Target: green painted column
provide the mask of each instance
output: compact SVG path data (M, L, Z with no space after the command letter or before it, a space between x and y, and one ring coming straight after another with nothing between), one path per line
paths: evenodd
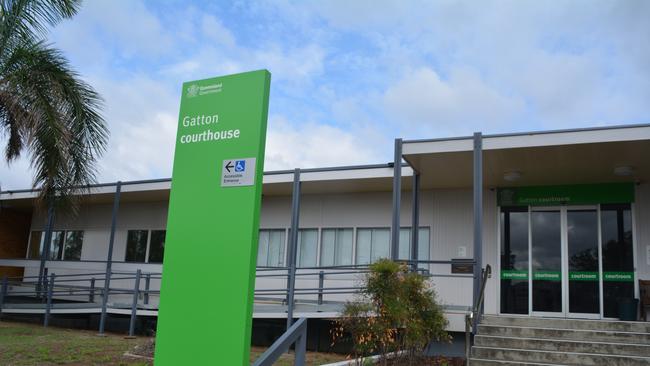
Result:
M169 208L155 355L155 365L249 365L249 358L256 261L270 80L270 73L265 70L184 83L182 94L175 152Z

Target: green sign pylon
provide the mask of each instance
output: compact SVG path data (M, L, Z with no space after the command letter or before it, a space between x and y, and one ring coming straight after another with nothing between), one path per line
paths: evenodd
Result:
M155 365L249 365L255 275L270 81L270 73L265 70L257 71L184 83L182 93L175 152L169 207L155 354Z

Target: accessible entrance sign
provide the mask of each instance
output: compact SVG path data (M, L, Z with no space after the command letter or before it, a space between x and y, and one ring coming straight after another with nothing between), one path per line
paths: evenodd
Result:
M249 365L249 359L257 245L270 80L270 73L265 70L184 83L181 101L170 197L159 314L155 353L155 365Z

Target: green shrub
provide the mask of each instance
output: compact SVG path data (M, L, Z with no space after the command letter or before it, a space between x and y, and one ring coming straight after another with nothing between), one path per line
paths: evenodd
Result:
M425 276L415 272L409 272L408 267L389 260L383 259L371 265L370 270L363 283L365 289L359 299L347 303L332 333L334 343L341 342L350 342L352 346L351 357L356 359L373 354L381 355L380 362L385 365L387 361L386 355L392 352L399 352L397 357L411 364L417 360L431 340L444 341L449 340L449 336L445 330L447 323L441 308L436 301L436 295Z

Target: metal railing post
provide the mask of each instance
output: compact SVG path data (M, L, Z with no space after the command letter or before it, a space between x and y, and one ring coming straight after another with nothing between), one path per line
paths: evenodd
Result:
M93 303L94 302L95 288L95 279L93 276L90 281L90 286L89 299L89 303Z
M150 286L151 274L149 273L148 272L145 276L145 286L144 299L143 301L145 305L148 305L149 303L149 294Z
M319 278L318 297L318 305L322 305L323 303L323 297L324 277L324 271L320 271L319 274Z
M2 313L3 305L8 292L8 278L5 274L2 279L2 283L0 289L0 316Z
M55 274L53 273L49 276L49 281L47 289L47 299L44 318L44 327L47 327L49 324L49 320L51 311L52 303L53 291L55 278Z
M133 299L131 311L131 316L129 328L129 336L133 337L134 333L135 323L137 315L137 308L139 292L139 288L141 275L141 271L139 268L136 273L134 289L133 295Z

